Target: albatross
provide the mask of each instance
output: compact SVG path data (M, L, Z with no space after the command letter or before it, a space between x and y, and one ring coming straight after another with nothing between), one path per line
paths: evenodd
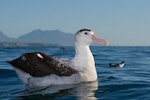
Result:
M23 53L20 57L8 62L12 65L18 76L21 80L27 87L27 88L31 88L47 86L53 85L68 84L74 84L82 82L89 82L96 81L97 79L97 73L96 71L94 58L90 49L90 44L95 43L99 43L104 45L108 45L108 41L97 37L92 30L88 29L82 29L77 32L76 32L74 40L75 50L75 54L74 58L70 60L65 58L59 58L52 56L44 54L46 53L38 52Z

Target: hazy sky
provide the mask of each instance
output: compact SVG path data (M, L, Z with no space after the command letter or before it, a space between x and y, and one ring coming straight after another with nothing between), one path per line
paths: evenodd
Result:
M99 37L104 38L109 40L111 45L150 45L150 0L0 0L0 30L8 36L13 37L17 37L36 29L49 30L58 29L65 32L74 33L82 28L88 28L93 30Z

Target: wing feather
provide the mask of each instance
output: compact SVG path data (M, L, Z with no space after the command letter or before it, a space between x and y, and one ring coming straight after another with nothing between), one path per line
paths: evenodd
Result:
M69 76L73 74L77 73L77 71L70 67L69 62L69 61L64 63L62 60L52 56L49 56L43 53L39 52L34 52L30 53L26 53L24 54L20 57L16 59L9 62L11 64L15 67L20 69L25 72L28 73L33 76L37 77L41 77L53 74L55 74L59 76Z

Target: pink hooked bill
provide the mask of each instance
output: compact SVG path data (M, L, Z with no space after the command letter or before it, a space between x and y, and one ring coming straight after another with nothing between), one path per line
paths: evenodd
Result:
M93 43L97 43L102 44L106 46L110 43L109 42L108 40L101 39L97 37L94 35L93 34L92 39Z

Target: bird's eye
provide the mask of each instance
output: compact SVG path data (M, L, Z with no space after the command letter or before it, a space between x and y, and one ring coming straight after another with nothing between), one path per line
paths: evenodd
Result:
M86 32L83 34L87 35L89 33Z

